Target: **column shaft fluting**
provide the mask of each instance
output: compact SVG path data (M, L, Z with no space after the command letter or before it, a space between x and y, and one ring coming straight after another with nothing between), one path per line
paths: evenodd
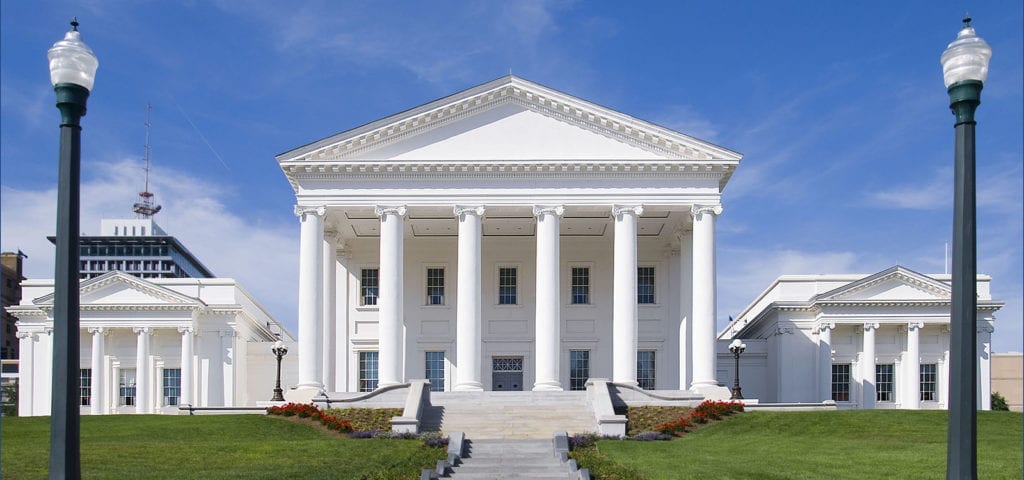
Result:
M536 378L533 391L563 391L559 378L560 324L560 286L559 282L560 254L560 218L564 211L562 206L547 207L534 206L533 212L537 219L536 274Z
M613 271L613 381L619 383L636 384L637 338L638 321L637 298L637 216L643 213L643 208L639 206L615 206L612 210L614 221Z
M406 213L405 207L377 207L375 211L381 220L380 238L379 285L379 362L379 387L402 383L403 351L403 307L404 217Z
M458 263L456 323L456 358L457 366L456 381L453 389L459 391L482 391L481 374L481 322L482 314L481 291L481 243L482 235L481 218L484 213L484 207L465 207L455 206L454 213L458 218Z
M718 385L716 377L716 262L715 239L715 217L722 212L721 206L704 206L694 205L691 210L693 217L693 295L692 309L693 313L692 337L693 363L692 369L693 373L692 388L714 387Z
M322 290L323 217L326 211L324 207L302 207L296 206L295 213L300 219L300 259L298 310L299 336L298 340L299 388L321 389L322 385L319 373L321 366L318 343L322 341L322 315L323 311Z

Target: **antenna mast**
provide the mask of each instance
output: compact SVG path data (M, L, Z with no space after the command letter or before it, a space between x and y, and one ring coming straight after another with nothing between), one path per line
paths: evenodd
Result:
M139 218L145 219L150 218L161 210L162 206L153 204L153 200L154 194L148 191L148 180L150 169L150 118L151 106L148 102L146 105L146 132L144 150L145 148L145 164L144 168L145 174L145 186L143 191L139 193L139 201L134 204L133 210Z

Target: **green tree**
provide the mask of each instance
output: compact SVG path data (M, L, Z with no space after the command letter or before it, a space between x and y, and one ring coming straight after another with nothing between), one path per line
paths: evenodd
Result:
M997 392L993 392L991 395L991 410L996 411L1009 411L1009 407L1005 398L1001 394Z

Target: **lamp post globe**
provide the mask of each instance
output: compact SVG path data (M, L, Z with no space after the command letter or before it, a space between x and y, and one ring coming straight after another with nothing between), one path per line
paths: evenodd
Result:
M949 417L947 461L947 479L977 479L977 371L976 321L977 314L976 247L975 111L980 102L980 93L987 76L992 50L982 38L978 37L967 15L956 38L941 55L944 83L950 98L950 108L955 117L955 147L953 243L950 323L951 335L949 372Z
M277 361L277 367L276 382L271 401L284 401L283 390L281 386L281 364L283 357L288 353L288 348L279 339L272 348L271 351L275 356Z
M69 31L48 50L50 76L56 95L56 106L61 112L56 233L53 349L49 478L80 479L80 463L79 398L77 394L79 379L79 235L79 217L81 134L80 120L86 111L86 102L94 83L98 60L89 47L82 41L77 20L73 20Z
M739 381L739 361L740 355L746 350L746 344L739 339L734 339L729 346L729 351L733 353L735 362L734 383L732 390L732 394L730 398L736 400L744 399L743 398Z

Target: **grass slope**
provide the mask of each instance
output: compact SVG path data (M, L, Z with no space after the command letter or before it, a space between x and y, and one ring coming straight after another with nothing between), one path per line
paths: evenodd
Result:
M637 442L608 440L597 442L598 451L607 459L621 466L641 473L651 479L855 479L874 478L931 479L944 477L946 457L947 411L907 411L861 410L824 412L750 412L736 416L670 442ZM1021 479L1022 417L1020 413L1002 412L978 412L978 477L988 479Z
M291 478L314 479L340 478L367 479L417 479L420 469L432 467L444 454L444 450L424 447L420 440L350 439L320 430L310 425L262 415L169 416L150 415L125 415L121 416L81 416L82 478L97 479L145 478L150 479L270 479ZM41 479L47 476L49 444L49 417L16 418L5 417L3 423L2 477L14 479Z

